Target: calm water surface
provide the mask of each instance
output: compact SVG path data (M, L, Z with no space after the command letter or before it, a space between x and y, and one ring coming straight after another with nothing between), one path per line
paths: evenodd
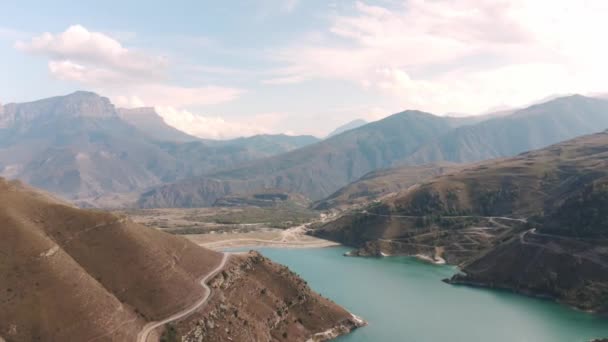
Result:
M258 248L264 255L275 261L285 265L308 281L309 285L316 291L340 304L369 322L368 326L337 340L341 342L435 342L439 341L462 342L482 341L515 342L587 342L594 337L608 337L608 319L576 311L552 302L530 298L505 292L448 285L440 281L456 272L454 267L425 264L412 258L400 257L374 258L355 258L342 256L348 249L341 247L318 249L284 249Z

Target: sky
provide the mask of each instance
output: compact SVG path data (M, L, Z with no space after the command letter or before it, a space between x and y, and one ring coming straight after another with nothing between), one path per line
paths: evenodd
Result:
M358 118L372 121L406 109L417 109L440 115L474 115L496 110L522 106L554 94L587 94L608 93L608 49L605 36L608 28L608 0L382 0L358 1L330 0L118 1L114 0L96 1L22 1L0 1L0 103L24 102L86 89L108 97L118 107L154 106L167 123L194 135L220 139L265 133L308 134L323 136L339 125Z

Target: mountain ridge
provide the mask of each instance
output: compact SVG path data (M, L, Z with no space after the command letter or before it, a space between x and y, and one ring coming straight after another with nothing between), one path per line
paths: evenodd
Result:
M357 128L364 125L368 123L368 122L362 119L356 119L349 122L339 126L329 133L326 138L328 138L345 132L349 130Z
M200 178L190 178L147 191L138 199L138 205L144 207L173 206L208 206L212 198L260 188L280 188L288 192L300 193L315 201L324 198L369 172L385 168L409 165L415 166L440 162L471 162L515 155L524 151L545 146L580 135L593 133L608 127L608 101L584 97L579 95L560 98L519 110L508 116L487 118L479 122L480 118L459 118L441 117L418 111L405 111L348 131L315 144L283 154L260 160L246 162L234 168L208 174Z
M148 108L119 112L108 99L91 92L81 92L25 103L4 105L0 117L0 176L20 179L68 199L94 206L98 198L112 193L130 193L180 179L234 166L246 161L288 151L315 142L316 138L305 136L268 135L224 141L203 140L188 136L168 126L156 112ZM144 119L128 122L124 120L125 115L129 117L141 115Z
M212 199L217 196L222 197L238 191L250 191L254 188L279 188L289 192L300 193L312 198L320 199L338 189L336 184L345 184L356 179L371 170L391 166L393 162L414 150L423 142L448 131L452 126L452 121L419 111L406 111L349 131L308 146L283 154L255 161L250 161L230 170L214 173L198 178L187 179L174 184L175 194L171 194L171 184L143 194L138 202L140 206L151 207L161 203L172 206L180 206L178 198L183 198L191 206L203 206L212 204Z
M416 164L443 161L454 162L472 162L488 159L511 156L520 153L545 146L582 135L596 132L608 127L608 101L601 99L590 98L579 95L573 95L554 99L540 104L536 104L513 112L505 116L491 118L474 125L466 125L455 129L432 143L422 147L406 160L406 163Z
M117 108L117 111L122 119L126 121L148 135L153 139L164 141L189 142L201 140L198 138L188 134L169 125L164 120L157 112L154 107L140 107L136 108Z

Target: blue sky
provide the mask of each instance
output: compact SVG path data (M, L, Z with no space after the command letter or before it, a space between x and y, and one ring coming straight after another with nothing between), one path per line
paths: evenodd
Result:
M202 137L222 138L263 133L313 134L322 136L338 125L357 118L375 120L404 109L420 109L435 113L479 114L493 108L520 106L553 94L607 92L604 83L608 50L600 41L607 28L608 5L602 0L569 1L565 0L427 0L325 1L307 0L206 1L24 1L0 4L0 74L5 82L0 82L0 103L22 102L84 89L107 96L118 106L155 106L168 123Z

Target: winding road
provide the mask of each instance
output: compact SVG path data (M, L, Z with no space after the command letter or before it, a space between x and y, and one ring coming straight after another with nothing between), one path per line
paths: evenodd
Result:
M183 318L189 315L207 303L211 293L211 290L207 284L207 281L213 277L223 269L229 257L230 253L224 253L221 262L216 268L201 279L200 284L205 289L205 295L191 307L177 313L161 321L155 322L151 322L145 325L137 337L137 342L147 342L149 335L153 330L166 324Z
M460 215L452 216L446 215L440 217L445 218L484 218L492 220L499 219L513 221L522 222L520 223L525 223L528 221L524 218L516 218L496 216L488 216L466 215ZM385 217L408 218L417 218L426 217L423 215L395 215L389 214L389 215L373 213L366 210L364 210L359 213L370 215Z

